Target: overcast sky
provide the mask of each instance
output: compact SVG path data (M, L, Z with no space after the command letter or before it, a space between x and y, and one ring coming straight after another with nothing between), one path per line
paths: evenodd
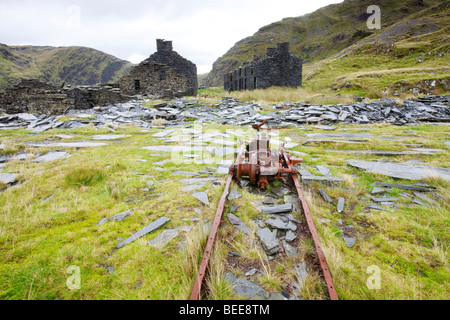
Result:
M287 17L295 17L310 13L328 4L343 2L336 0L203 0L149 0L145 1L127 0L0 0L0 43L11 45L85 46L97 49L137 64L156 51L156 39L159 38L173 41L174 50L197 65L199 74L211 71L213 62L240 40L254 34L259 28Z

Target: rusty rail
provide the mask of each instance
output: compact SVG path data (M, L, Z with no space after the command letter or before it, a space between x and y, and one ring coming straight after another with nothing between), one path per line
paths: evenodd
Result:
M339 300L337 293L334 286L331 274L325 256L321 247L318 235L312 217L308 204L303 195L301 186L298 180L297 174L293 173L292 172L291 176L294 182L300 202L301 202L304 214L306 218L308 227L311 233L315 247L317 253L327 286L329 294L331 300ZM282 156L283 156L288 167L294 171L294 167L289 159L283 145L281 149Z
M285 150L283 144L281 150L282 159L280 159L278 178L281 178L281 173L286 173L290 174L294 182L297 192L300 201L306 218L308 227L311 233L315 247L320 263L331 300L339 300L325 256L320 244L319 238L312 217L309 207L303 195L301 187L297 176L298 172L294 165L303 160L291 158L290 154ZM217 211L206 246L196 279L191 293L190 300L198 300L200 295L210 258L216 238L218 229L221 223L226 199L228 195L231 183L234 176L239 180L240 176L241 165L243 154L240 153L235 165L230 168L230 172L225 187L224 191L218 205ZM251 169L248 173L252 182Z
M224 211L225 202L229 192L229 190L233 176L233 173L230 173L227 180L224 191L218 205L215 218L212 227L206 246L202 260L195 282L191 293L190 300L198 300L201 292L203 281L209 261L214 244L219 226L220 226L222 218Z

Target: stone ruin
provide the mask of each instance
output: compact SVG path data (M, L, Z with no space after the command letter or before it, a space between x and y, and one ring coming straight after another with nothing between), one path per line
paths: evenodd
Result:
M132 95L142 94L173 97L190 96L196 96L198 87L197 72L197 68L195 64L179 55L177 52L173 51L172 42L159 39L157 39L157 52L152 55L137 66L126 76L122 77L119 81L119 87L124 93Z
M65 113L69 110L84 110L99 106L101 107L145 98L154 99L170 99L177 97L197 95L197 69L195 64L185 59L172 50L172 42L157 39L157 52L131 70L130 74L123 77L117 83L88 86L76 86L76 87L52 84L33 79L24 80L0 93L0 112L11 114L23 113L46 114L56 115Z
M29 80L23 80L19 83L9 88L4 92L0 94L0 112L5 112L11 114L23 113L23 112L39 114L64 114L68 110L79 110L88 109L99 105L101 106L118 103L123 103L132 100L134 97L123 95L117 85L109 85L105 84L92 86L80 86L74 87L57 85L33 79Z
M256 59L250 63L246 62L240 67L231 72L224 75L224 90L230 91L264 89L272 86L291 87L298 87L302 85L302 67L303 61L289 52L289 43L278 43L277 48L267 48L267 57L260 59Z

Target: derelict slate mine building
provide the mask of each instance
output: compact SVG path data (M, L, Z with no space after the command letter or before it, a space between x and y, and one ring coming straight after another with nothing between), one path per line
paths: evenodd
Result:
M183 57L173 50L171 41L157 39L157 52L153 54L148 58L132 69L130 73L119 80L119 86L122 92L129 95L148 95L168 97L196 96L198 88L197 69L196 65Z
M302 85L302 67L303 61L289 52L289 43L278 43L277 48L267 48L267 57L260 59L255 59L252 63L247 63L231 72L224 75L224 90L230 91L264 89L272 86L291 87L298 87Z

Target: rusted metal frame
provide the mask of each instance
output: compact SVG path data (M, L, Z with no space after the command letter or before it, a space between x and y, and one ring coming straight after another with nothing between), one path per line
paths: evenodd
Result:
M315 227L309 207L306 200L304 199L301 187L296 174L291 174L296 187L299 199L300 199L307 222L310 231L312 236L315 247L320 263L324 276L328 289L329 295L331 300L339 300L337 293L334 286L332 278L331 273L328 267L325 256L321 247L316 228Z
M212 227L206 246L202 260L195 282L191 293L190 300L197 300L199 299L204 277L206 273L206 271L214 244L219 226L220 226L224 210L226 198L228 195L233 176L233 172L230 172L225 187L224 191L218 205L215 218Z

